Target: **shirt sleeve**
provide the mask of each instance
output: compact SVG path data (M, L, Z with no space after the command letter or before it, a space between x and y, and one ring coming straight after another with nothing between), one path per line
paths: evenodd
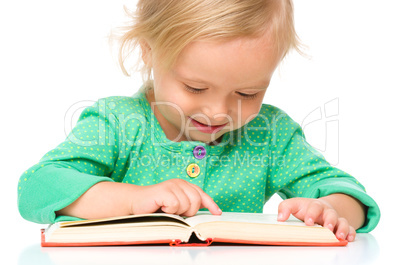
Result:
M369 232L375 228L379 221L380 217L380 211L378 206L374 200L367 194L363 185L359 183L356 179L347 173L329 164L322 155L311 146L307 142L300 126L286 115L279 115L274 130L271 130L273 134L272 151L272 155L276 157L278 162L274 167L272 175L269 179L276 179L280 176L282 185L277 185L277 193L284 199L296 197L317 198L326 196L335 193L341 193L349 195L355 198L367 207L367 213L365 223L357 232Z
M91 187L100 181L114 181L110 177L119 154L118 124L113 114L109 111L105 100L100 100L92 106L87 108L82 112L76 125L64 142L49 152L35 165L26 171L20 178L18 188L18 206L21 216L26 219L38 223L52 223L63 220L73 220L78 218L63 216L56 216L56 212L71 204Z

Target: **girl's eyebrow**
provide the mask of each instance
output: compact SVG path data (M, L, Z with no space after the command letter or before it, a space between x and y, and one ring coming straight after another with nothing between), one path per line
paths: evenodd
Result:
M177 76L181 79L188 81L197 83L204 84L210 87L213 85L204 80L196 78L187 78L182 76L176 72L174 72L176 76ZM267 82L269 83L254 86L241 88L235 89L238 90L253 89L260 90L264 90L268 87L270 82Z
M197 83L204 84L210 86L212 85L208 82L204 80L199 79L194 77L193 78L189 78L185 77L177 72L178 71L173 71L174 75L180 79L184 79L183 80Z
M238 89L238 90L247 89L251 89L262 90L266 90L269 85L269 82L268 85L258 86L247 87Z

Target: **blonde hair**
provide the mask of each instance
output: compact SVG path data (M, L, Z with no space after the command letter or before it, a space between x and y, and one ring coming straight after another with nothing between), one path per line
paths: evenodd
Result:
M119 64L124 74L129 75L124 63L144 41L148 43L152 49L152 56L156 56L164 69L170 69L174 64L181 51L192 41L203 39L215 40L257 36L270 28L274 37L274 42L278 50L283 52L283 58L292 48L300 52L300 43L294 27L293 8L292 0L138 0L136 11L132 12L125 10L131 19L129 26L121 28L121 32L117 39L119 43ZM139 48L140 55L136 66L141 72L145 83L150 83L152 69L146 65L141 63L142 52Z

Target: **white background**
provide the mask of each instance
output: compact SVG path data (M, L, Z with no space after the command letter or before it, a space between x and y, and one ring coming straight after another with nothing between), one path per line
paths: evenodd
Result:
M344 0L332 1L314 0L295 1L296 30L307 49L308 58L292 53L281 66L272 81L264 102L280 107L301 124L311 117L311 112L324 109L326 103L332 101L329 112L338 114L327 119L322 111L323 119L304 125L308 141L325 153L336 166L355 176L378 203L382 211L382 218L379 225L372 233L381 245L399 233L400 208L401 160L401 108L400 104L402 47L401 31L402 21L400 0ZM64 118L69 107L82 100L93 100L114 95L132 95L142 83L139 76L125 77L118 68L116 59L108 43L109 30L124 23L123 3L134 8L135 1L74 0L66 1L45 0L27 1L2 1L0 3L0 37L1 161L2 177L1 194L1 226L2 230L1 250L7 249L8 263L15 265L20 249L9 246L23 243L39 243L38 229L43 226L31 223L22 219L17 211L17 184L20 175L39 160L45 153L59 144L66 137ZM266 207L267 212L276 212L277 198ZM382 247L382 254L391 255L393 250Z

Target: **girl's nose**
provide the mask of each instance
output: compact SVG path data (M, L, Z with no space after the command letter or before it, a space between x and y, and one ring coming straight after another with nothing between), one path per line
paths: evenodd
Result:
M229 118L230 118L229 114L230 110L228 103L222 100L212 100L206 104L203 108L203 113L209 118L211 123L216 124L214 125L223 123L228 122Z

